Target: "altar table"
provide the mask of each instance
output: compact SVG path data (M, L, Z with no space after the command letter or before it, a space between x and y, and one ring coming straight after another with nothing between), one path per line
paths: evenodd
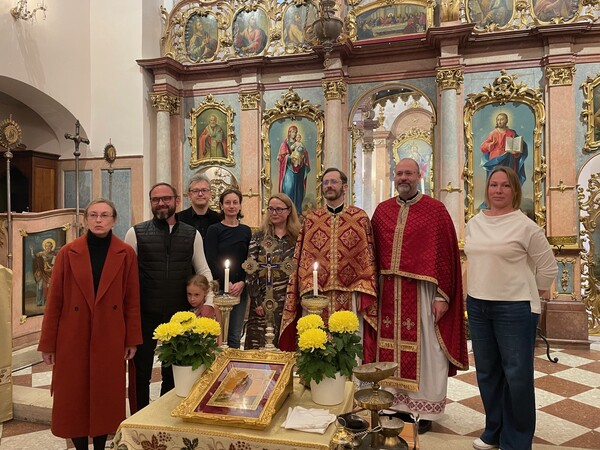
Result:
M288 408L299 405L308 408L317 408L328 409L333 414L338 415L352 410L354 386L351 382L347 382L345 388L345 399L343 403L329 408L317 405L311 401L310 391L294 379L294 389L281 408L274 416L269 426L263 430L256 430L212 424L202 424L185 421L179 418L171 417L171 412L183 399L171 391L122 422L113 440L114 448L118 450L283 450L306 449L328 450L330 441L336 426L332 423L323 435L319 434L283 429L281 425L287 416Z

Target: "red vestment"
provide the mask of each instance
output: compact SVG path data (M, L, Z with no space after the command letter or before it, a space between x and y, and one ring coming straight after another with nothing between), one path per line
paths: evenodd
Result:
M396 377L390 384L409 391L418 391L420 330L419 281L426 281L436 285L436 296L443 297L449 303L449 309L435 326L435 332L441 347L449 362L449 375L455 375L457 369L467 369L468 363L461 269L456 233L450 216L442 203L420 193L415 199L401 206L397 198L389 199L378 206L372 219L377 258L381 279L381 293L379 309L377 361L396 361L399 365Z
M373 361L375 349L374 341L377 318L376 285L376 271L372 228L367 214L361 209L354 206L347 206L341 213L334 215L323 208L315 210L307 216L297 240L294 256L297 268L290 278L287 291L279 341L280 349L287 351L296 351L296 323L301 314L300 299L305 294L313 294L313 266L315 261L319 263L318 274L319 294L326 295L331 299L329 307L323 312L325 322L329 315L329 310L352 310L352 292L360 293L357 308L364 320L364 336L372 335L369 340L373 345L369 349L365 344L364 353L364 361Z

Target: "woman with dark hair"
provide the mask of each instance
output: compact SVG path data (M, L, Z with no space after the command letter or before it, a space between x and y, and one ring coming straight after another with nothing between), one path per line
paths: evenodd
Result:
M283 271L281 265L286 258L291 262L293 258L296 241L301 227L296 209L290 198L286 194L276 193L271 196L268 202L267 213L264 217L260 230L253 235L249 246L248 258L257 262L266 260L269 253L272 263L281 266L276 269L272 270L267 277L258 270L246 276L246 288L251 301L244 349L257 349L265 346L266 317L268 313L273 324L275 337L273 343L277 347L281 321L288 281L290 275ZM265 310L262 303L267 297L267 287L272 287L272 298L275 304L275 309L271 312Z
M108 434L115 433L119 425L126 418L126 360L133 359L137 344L142 344L138 269L137 258L133 248L111 233L118 213L110 200L98 199L91 202L84 211L87 233L64 246L57 255L52 275L48 300L46 306L38 349L42 354L44 362L54 366L52 382L53 400L51 428L54 435L72 439L76 450L88 449L88 435L93 438L94 450L104 449Z
M246 307L245 274L242 265L246 258L251 237L251 228L239 222L243 216L241 212L242 194L238 189L225 189L219 197L221 223L210 225L204 241L205 255L214 280L218 280L220 287L225 291L224 280L224 274L225 264L228 260L230 273L228 291L231 296L240 297L240 303L233 307L230 317L227 343L230 348L240 348L243 324Z
M484 433L472 443L476 450L502 449L507 450L531 450L536 422L536 411L534 389L534 349L537 323L541 308L540 296L545 295L551 287L557 274L557 263L543 230L519 210L522 196L521 184L517 173L509 167L498 166L491 173L487 182L485 197L490 210L483 210L466 224L464 249L468 259L467 310L475 359L477 380L486 416L486 423Z

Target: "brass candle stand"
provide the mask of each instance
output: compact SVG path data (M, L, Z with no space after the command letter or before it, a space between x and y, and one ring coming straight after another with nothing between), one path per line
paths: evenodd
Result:
M311 314L316 314L320 316L329 303L329 297L322 295L313 295L315 294L302 297L301 302L302 307L307 310Z
M228 348L228 334L229 326L230 314L234 306L238 305L241 302L239 297L232 296L228 293L220 293L215 295L213 301L214 305L218 307L221 313L222 321L222 343L221 348Z

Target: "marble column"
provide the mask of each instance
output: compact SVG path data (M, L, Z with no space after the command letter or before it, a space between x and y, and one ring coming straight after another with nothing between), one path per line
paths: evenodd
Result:
M578 239L579 229L577 192L576 187L577 180L575 139L576 125L572 118L576 116L575 88L572 83L575 69L570 52L562 53L571 47L563 42L549 42L550 55L545 66L546 90L546 111L547 115L545 141L545 150L547 171L546 182L546 218L548 239L556 248L555 252L559 260L568 261L573 265L573 274L581 272ZM586 309L580 298L581 287L579 277L574 277L572 294L560 294L558 287L554 288L549 301L544 301L541 327L550 342L556 345L566 345L580 347L589 347Z
M325 109L325 131L324 154L324 167L336 167L346 171L347 157L347 147L348 141L347 137L345 116L343 113L343 105L345 101L347 88L344 80L341 76L341 70L327 70L328 73L322 81L324 96L326 100Z
M150 99L154 108L157 110L156 133L156 155L155 182L165 182L170 183L172 178L171 169L171 137L170 116L179 113L180 98L167 93L150 93Z
M243 204L244 210L249 212L246 216L245 222L250 226L259 226L261 221L261 213L262 209L261 198L261 177L257 175L261 174L261 160L262 160L260 136L261 124L261 92L257 89L240 92L239 97L241 108L240 123L244 124L240 132L240 148L245 150L240 153L240 166L243 160L243 169L240 174L240 189L244 197Z
M439 110L440 110L436 141L441 146L435 152L440 161L434 161L434 166L437 172L438 187L437 192L440 200L444 203L452 218L458 235L461 236L464 219L464 210L462 174L464 162L463 147L462 102L461 89L464 79L461 67L447 67L436 69L436 82L438 86L440 102Z

